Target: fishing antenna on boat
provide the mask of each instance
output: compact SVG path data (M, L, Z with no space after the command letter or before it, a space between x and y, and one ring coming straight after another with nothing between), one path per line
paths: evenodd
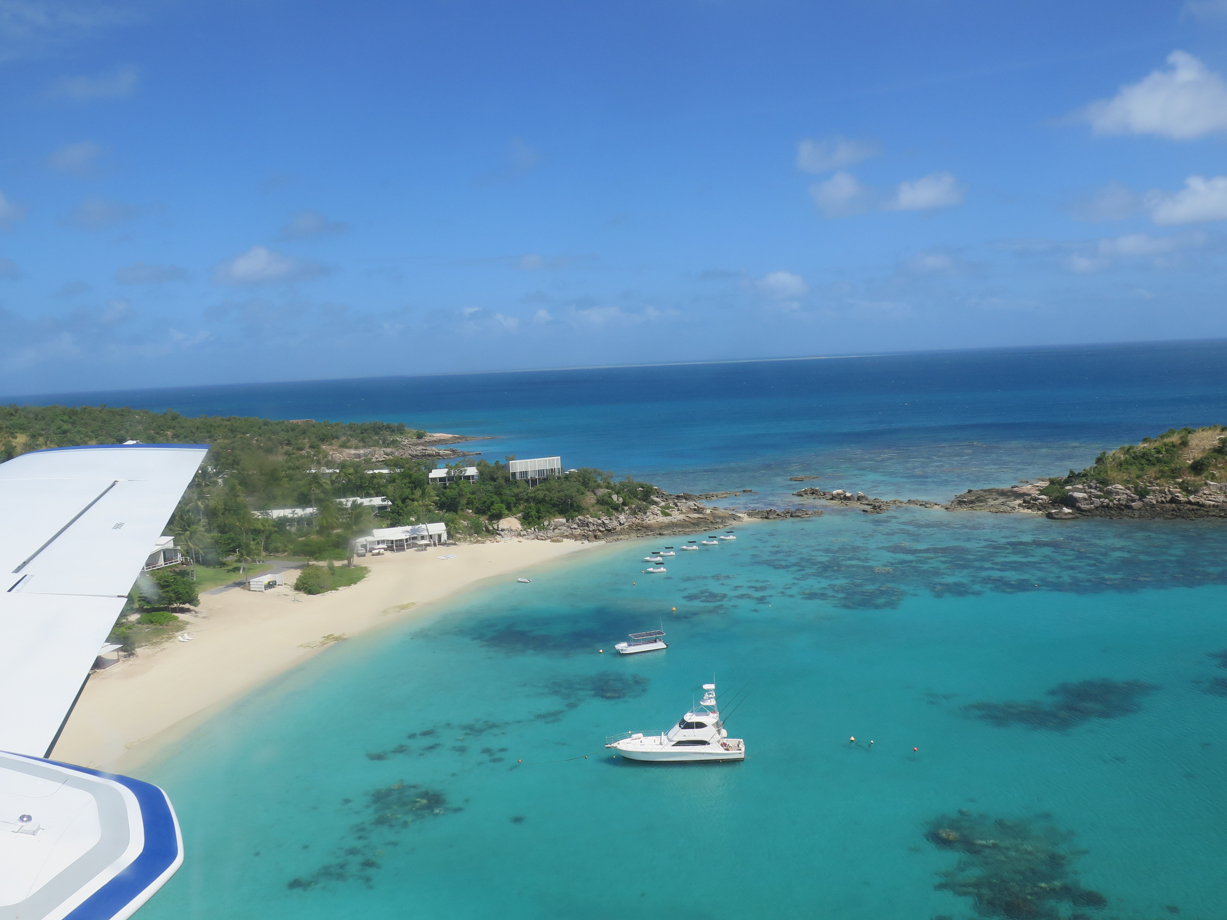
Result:
M727 724L728 719L736 712L748 697L748 693L733 709L729 714L721 718L721 724Z

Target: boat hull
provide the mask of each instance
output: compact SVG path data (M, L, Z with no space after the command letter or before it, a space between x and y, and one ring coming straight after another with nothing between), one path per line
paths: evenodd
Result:
M655 750L640 750L620 748L615 746L615 750L625 759L643 762L662 763L709 763L742 761L745 757L745 750L713 751L671 751L667 749Z
M668 644L662 641L660 642L646 643L638 645L632 645L625 643L620 643L615 646L616 651L620 654L633 654L668 649Z

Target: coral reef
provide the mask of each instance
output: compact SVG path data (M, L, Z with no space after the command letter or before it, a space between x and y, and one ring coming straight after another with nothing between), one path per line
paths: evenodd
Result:
M994 818L961 810L955 816L940 816L931 822L924 836L937 847L960 855L955 868L941 872L937 888L972 899L976 913L983 917L1000 917L1009 920L1059 920L1068 916L1061 907L1068 904L1075 918L1089 916L1082 912L1107 907L1106 896L1082 886L1072 866L1083 853L1068 847L1072 835L1053 825L1048 814L1020 819Z
M1065 731L1092 719L1114 719L1140 711L1139 697L1158 690L1158 686L1137 680L1121 681L1098 679L1071 683L1062 683L1047 691L1047 695L1053 698L1052 702L1038 701L978 702L964 707L963 711L971 716L1002 727L1021 725L1036 729Z

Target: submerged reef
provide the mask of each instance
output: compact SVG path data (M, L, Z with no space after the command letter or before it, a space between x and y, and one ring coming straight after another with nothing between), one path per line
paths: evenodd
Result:
M1053 698L1051 702L1039 701L976 702L962 708L966 714L1001 727L1021 725L1036 729L1065 731L1092 719L1114 719L1140 711L1139 698L1161 688L1156 685L1136 680L1122 682L1108 679L1098 679L1071 683L1062 683L1047 691L1047 695Z
M432 818L461 811L460 807L449 807L444 793L399 781L388 786L374 789L367 793L365 807L367 818L351 826L348 840L351 845L336 847L331 860L308 874L294 878L287 883L289 889L310 889L323 884L359 881L370 887L373 882L372 871L380 868L385 847L399 846L398 840L386 840L379 844L371 842L371 836L377 833L387 836L401 832L417 820ZM352 806L352 800L344 799L342 806Z
M545 685L546 692L576 704L587 698L611 700L639 697L645 693L651 683L649 679L636 674L626 674L610 671L605 671L592 674L553 679Z
M1227 677L1216 677L1207 679L1197 679L1192 682L1198 686L1203 693L1214 696L1227 697ZM1219 668L1227 669L1227 649L1216 652L1207 653L1207 657L1217 660Z
M1085 911L1107 907L1107 897L1081 885L1072 866L1084 852L1068 848L1073 835L1053 825L1048 814L1019 819L994 818L961 810L955 816L940 816L931 822L924 836L939 849L955 852L960 856L955 868L938 873L942 880L934 887L972 899L976 913L983 917L999 917L1011 920L1061 920L1065 918L1089 918ZM1073 914L1066 913L1062 905L1068 905Z

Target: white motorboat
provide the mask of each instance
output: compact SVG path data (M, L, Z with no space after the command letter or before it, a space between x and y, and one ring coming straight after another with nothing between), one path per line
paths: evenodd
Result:
M665 573L667 569L664 565L656 565L650 566L644 572L651 573Z
M719 545L719 541L714 537L709 537L701 541L702 545L708 545L712 546Z
M655 735L633 732L609 739L605 748L617 751L622 757L633 760L666 763L741 761L745 756L745 740L730 738L720 719L714 684L703 684L704 695L696 709L688 712L667 732Z
M724 534L719 536L719 540L730 541L737 540L733 531L729 531Z
M674 551L673 547L666 547L665 550L658 554L663 557L671 556L675 556L676 552Z
M531 579L524 577L520 577L516 579L518 583L526 584L531 583Z
M644 557L644 562L655 563L663 563L663 558L657 553L653 553L649 555Z
M686 551L697 551L699 547L698 546L695 541L689 541L688 544L681 546L680 549Z
M629 641L617 643L614 647L618 653L626 655L668 649L668 643L664 641L665 633L661 630L629 634Z

